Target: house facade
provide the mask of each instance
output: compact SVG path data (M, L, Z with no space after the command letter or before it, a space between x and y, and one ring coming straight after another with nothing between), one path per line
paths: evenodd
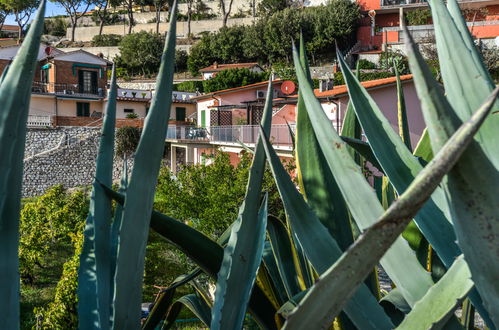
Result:
M171 146L171 162L172 170L176 172L177 164L191 164L206 163L206 156L218 150L228 153L233 164L238 164L240 153L245 152L247 147L254 148L257 142L259 126L262 118L265 95L257 92L266 90L267 82L255 84L211 93L193 98L197 105L198 127L169 126L167 140ZM271 133L269 137L278 155L283 158L293 158L292 137L290 131L295 129L296 125L297 93L293 90L290 94L289 83L281 80L272 81L274 92ZM398 131L396 77L362 82L365 87L393 126L394 130ZM337 131L341 132L341 126L346 113L349 100L348 91L344 84L325 91L314 90L316 95L327 117ZM401 79L404 90L410 129L411 141L415 147L421 136L425 126L421 111L420 104L411 75L404 75Z
M110 73L112 63L100 57L82 50L67 52L41 44L39 49L38 58L32 89L28 122L28 126L46 127L51 126L100 126L108 99L108 77ZM117 100L117 126L131 126L142 127L154 94L153 90L136 90L119 88ZM195 123L196 109L190 98L195 93L173 92L170 120L175 124L192 125ZM17 53L20 46L0 47L0 72L4 71Z
M371 54L377 54L386 47L405 52L404 38L401 26L403 14L414 10L429 9L427 0L357 0L363 14L357 33L357 43L353 50L362 53L366 51ZM495 40L499 35L499 0L458 0L459 4L467 22L467 26L474 38L478 39L487 46L495 46ZM431 17L425 25L408 25L407 27L416 42L426 42L435 37Z

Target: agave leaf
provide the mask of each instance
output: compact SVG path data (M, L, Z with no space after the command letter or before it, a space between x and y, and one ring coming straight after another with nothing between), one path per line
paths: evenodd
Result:
M440 66L443 80L450 103L462 121L467 120L474 110L478 108L494 88L494 84L483 64L470 36L469 32L463 21L456 4L448 2L454 16L453 18L442 0L430 0L430 6L435 28L435 35ZM496 133L491 129L499 124L498 120L491 120L491 122L484 125L478 136L479 141L488 136L489 140ZM499 151L498 147L490 150Z
M198 268L189 274L185 274L180 276L176 278L170 286L166 289L162 291L159 297L155 302L153 307L143 325L141 329L148 330L154 330L169 309L172 302L177 288L193 280L203 272Z
M264 145L270 167L272 171L280 194L282 199L289 223L293 234L297 239L303 248L308 259L317 272L320 274L327 270L341 255L342 253L337 243L329 233L326 228L318 219L301 195L296 189L289 175L284 168L266 136ZM344 311L355 325L361 329L387 329L393 326L390 321L369 290L366 285L361 285L350 300L346 304ZM260 130L260 135L264 135L264 131Z
M297 108L297 125L296 154L297 174L301 189L308 203L312 208L319 219L338 243L342 250L346 249L353 241L353 235L351 230L348 210L339 190L338 186L324 158L305 107L302 93L299 92ZM308 63L305 51L304 38L300 38L300 62L307 76L307 81L312 82L308 68Z
M413 153L413 155L422 159L427 163L433 158L433 151L431 147L430 138L427 130L426 127Z
M494 188L499 180L499 175L490 160L486 158L479 144L475 141L466 151L456 167L449 175L449 179L445 183L449 200L448 201L453 213L454 226L461 248L469 263L478 290L486 302L496 300L499 293L497 288L491 288L494 284L494 276L499 270L499 261L490 259L490 249L499 243L493 241L494 237L491 233L499 233L499 228L497 219L499 202ZM408 36L408 46L411 69L415 74L415 81L418 94L422 96L422 109L431 139L433 150L439 150L459 124L460 120L434 80L427 66L410 36ZM477 294L473 291L470 297L487 324L492 328L492 323ZM494 103L497 98L497 89L489 98L488 103ZM489 312L494 310L492 306L486 307ZM476 258L487 258L485 262ZM494 118L493 114L485 123ZM492 237L492 242L485 239ZM498 301L495 308L499 308Z
M452 2L448 4L449 10L442 0L432 0L430 5L435 26L435 35L442 76L449 102L461 121L467 120L475 109L479 107L496 86L481 61L481 58L473 44L468 30L464 23L462 18L458 18L460 14L458 5ZM477 135L476 139L480 142L485 153L495 166L499 169L499 144L495 142L499 125L499 116L491 116L490 120L487 121Z
M277 313L283 317L283 318L287 319L288 317L295 308L307 293L310 289L309 289L302 291L294 296L284 304L280 308Z
M259 138L249 175L245 198L240 208L239 215L232 228L229 242L225 248L223 261L218 275L214 306L212 310L212 329L223 329L242 328L248 302L262 256L264 245L267 220L267 196L262 204L262 208L258 212L258 206L260 202L265 166L265 153L261 144L261 138ZM267 97L262 119L265 130L270 134L273 96L272 82L269 80L267 92Z
M299 62L296 50L294 50L295 66L301 90L304 96L305 104L317 138L330 168L353 217L362 230L375 223L384 211L377 198L375 193L346 149L346 145L340 138L325 114L310 85L306 81L304 72ZM404 239L400 238L381 260L381 264L390 277L401 290L408 302L412 304L419 300L433 283L429 274L422 268L413 252ZM362 120L357 112L358 117L362 125ZM355 109L355 107L352 96L351 99ZM347 75L344 69L344 75Z
M289 123L286 119L286 124L288 128L288 131L290 135L292 144L293 151L295 151L296 147L296 140L295 133L292 129Z
M252 227L245 227L243 221L249 222L248 218L244 219L241 223L236 222L233 227L231 237L224 252L224 258L218 276L214 305L212 309L212 318L211 329L237 329L242 328L247 307L260 263L262 259L265 239L265 232L267 216L267 195L265 195L262 205L258 214L258 222L252 223ZM227 259L232 263L227 266ZM239 231L242 236L237 236Z
M288 299L296 295L301 291L295 266L293 257L292 244L287 230L282 222L276 218L272 217L269 217L267 228L271 246L281 279L288 297Z
M2 103L0 114L0 228L0 268L2 276L0 283L0 309L4 315L0 318L0 329L19 329L19 305L20 287L18 250L19 240L19 217L26 129L32 85L43 26L46 1L42 0L36 17L29 30L26 38L19 50L7 73L3 77L0 89L0 99Z
M274 257L271 245L269 241L265 241L265 244L262 259L264 267L267 272L268 278L271 282L267 284L272 288L274 298L275 298L277 306L281 306L284 303L289 299L284 283L279 272L277 261Z
M237 143L246 151L252 154L256 153L255 152L254 150L249 147L249 146L238 140Z
M462 125L430 163L423 169L413 182L397 201L393 203L376 224L367 229L363 234L336 263L325 272L302 300L297 308L289 317L284 328L291 329L302 329L305 325L310 328L318 328L327 326L341 310L345 304L382 256L390 247L424 203L438 186L445 174L449 172L469 144L489 113L492 106L492 101L479 109L470 120Z
M172 101L172 95L175 49L176 31L176 15L177 1L174 1L171 12L169 27L157 82L157 91L154 96L136 152L134 164L127 191L127 197L125 203L121 228L117 262L114 319L114 327L118 329L135 328L139 327L139 321L142 293L142 282L147 239L157 179L164 151L164 146L168 120Z
M223 259L223 248L218 244L193 228L179 221L155 211L153 211L151 216L150 227L182 251L202 269L206 274L215 279ZM275 324L274 319L275 309L272 304L258 286L254 286L249 305L250 311L257 321L265 327L271 329L275 329ZM103 186L106 193L120 204L124 203L124 196L114 191L108 187Z
M111 226L110 241L111 245L110 256L110 285L111 289L110 296L112 300L114 298L115 284L115 278L117 257L119 242L119 233L121 228L123 208L123 204L117 204L115 210L114 218ZM118 193L125 195L128 183L128 165L126 157L123 161L123 166L121 176L120 185L118 191ZM111 303L110 307L111 307L110 315L111 325L114 321L113 316L114 303Z
M83 329L108 329L110 324L111 286L111 247L109 243L110 233L110 225L112 217L112 207L111 200L106 195L99 182L108 186L112 185L116 111L116 103L117 89L115 67L113 66L111 86L103 123L98 154L97 154L95 178L90 199L89 213L86 220L83 248L80 257L80 266L78 272L78 315L79 327Z
M413 308L403 321L396 329L437 329L444 326L460 303L473 286L469 269L463 256L459 256L446 273Z
M412 151L412 147L411 143L409 126L408 123L406 107L405 100L402 83L401 82L399 73L397 68L395 64L394 69L396 75L397 95L398 100L397 104L398 112L398 118L399 134L405 144L410 151Z
M190 294L182 297L177 300L172 306L169 311L162 329L170 329L173 325L181 310L184 306L188 308L208 327L211 322L211 310L204 300L195 294Z
M366 90L355 79L341 57L339 57L340 62L353 104L364 131L368 138L373 151L389 179L399 195L403 193L423 167L407 148ZM451 265L455 257L460 254L460 250L455 241L455 234L450 219L450 214L443 189L437 188L430 199L417 214L414 220L428 241L432 245L447 267ZM405 298L411 305L419 299L414 300ZM424 290L419 292L424 294Z
M380 171L382 171L382 168L375 156L369 144L369 143L363 141L359 139L352 138L345 136L341 136L341 139L346 143L369 162Z

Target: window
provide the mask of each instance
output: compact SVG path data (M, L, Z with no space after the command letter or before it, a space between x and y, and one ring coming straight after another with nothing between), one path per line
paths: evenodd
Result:
M177 107L175 108L176 116L176 121L185 121L186 119L186 108L182 107Z
M134 113L134 109L124 109L124 112L127 113Z
M89 117L90 115L90 103L82 102L77 102L77 116L80 117Z
M86 93L97 94L97 73L96 71L92 71L80 70L79 73L79 87L80 93Z

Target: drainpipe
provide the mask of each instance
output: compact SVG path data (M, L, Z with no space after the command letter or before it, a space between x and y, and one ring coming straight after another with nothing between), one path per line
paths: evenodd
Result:
M54 96L55 100L55 117L53 123L53 125L57 127L58 123L57 124L58 110L58 99L56 95Z

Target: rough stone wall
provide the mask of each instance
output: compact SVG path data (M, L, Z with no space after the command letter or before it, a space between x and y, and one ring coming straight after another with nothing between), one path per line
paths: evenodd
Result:
M35 129L29 129L26 147L26 155L24 163L23 192L23 197L29 197L43 194L48 188L54 185L61 184L68 188L79 186L89 185L93 182L100 132L100 128L77 128ZM114 163L113 180L119 180L123 166L122 159L116 158ZM68 144L57 147L63 135L67 137ZM36 155L30 157L28 151L37 151ZM132 166L133 161L129 160L129 170Z

